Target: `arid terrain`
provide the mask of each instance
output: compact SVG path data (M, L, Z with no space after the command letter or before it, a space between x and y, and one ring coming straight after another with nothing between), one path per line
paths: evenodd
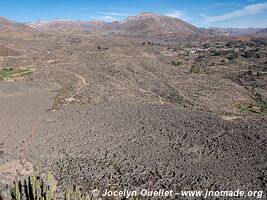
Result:
M22 24L0 19L0 38L0 184L3 188L17 177L30 175L36 167L43 173L50 171L53 175L59 188L65 188L69 183L79 185L86 190L111 188L148 189L199 190L251 190L264 191L266 196L267 183L267 36L263 34L225 36L221 31L199 29L181 21L168 17L153 16L149 13L144 13L122 22L81 24L87 29L76 28L81 25L77 22L72 30L65 21L60 29L58 24L41 27L42 23ZM164 25L165 30L157 34L158 26L152 18Z

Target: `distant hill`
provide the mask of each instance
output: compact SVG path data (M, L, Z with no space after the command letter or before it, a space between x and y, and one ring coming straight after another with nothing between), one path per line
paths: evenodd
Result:
M123 33L134 34L166 34L175 33L184 35L193 34L197 35L206 33L202 30L194 26L179 19L171 17L145 12L146 13L141 13L135 16L129 17L125 20L108 23L100 27L101 30L110 31L119 31Z
M0 18L0 30L34 30L31 27L25 24L14 21L1 17Z
M208 29L218 33L219 34L234 36L235 35L251 35L255 34L263 29L259 28L251 28L253 27L249 28L221 28L215 27L211 27L209 28Z
M259 35L267 35L267 28L263 28L265 29L262 29L255 34Z
M46 30L66 30L71 29L71 30L75 29L80 30L94 30L98 28L100 26L104 24L105 24L105 22L96 20L80 21L82 20L62 20L58 19L60 20L43 21L43 20L26 23L33 28L43 31Z

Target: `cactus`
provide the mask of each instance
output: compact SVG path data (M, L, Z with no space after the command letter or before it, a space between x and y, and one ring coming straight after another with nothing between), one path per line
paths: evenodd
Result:
M50 196L49 189L45 194L45 198L46 200L50 200Z
M78 200L82 200L82 195L80 191L77 191Z
M43 179L40 177L36 175L31 176L24 179L20 181L15 181L11 188L7 186L7 191L3 192L0 191L0 200L4 199L21 200L57 200L57 193L56 191L52 191L48 181L50 177L48 172L48 176ZM91 200L91 196L87 193L83 193L76 185L71 186L71 182L69 180L69 184L66 190L63 194L64 198L64 200Z
M32 178L32 192L33 200L37 199L36 198L36 177L35 174Z
M15 182L15 188L16 200L20 200L20 193L19 186L18 182Z
M53 199L53 200L57 200L56 192L54 192Z
M38 196L41 196L41 185L39 177L37 180L36 187L36 192Z
M65 196L64 200L70 200L70 194L68 190L65 192Z

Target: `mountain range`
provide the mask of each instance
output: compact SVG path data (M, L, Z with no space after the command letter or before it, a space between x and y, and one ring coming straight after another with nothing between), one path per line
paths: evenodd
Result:
M25 24L35 29L37 29L41 31L50 30L65 30L72 29L89 30L93 30L102 25L106 23L104 21L92 20L83 21L81 20L67 20L57 19L59 20L55 20L47 21L41 20L28 23Z
M192 25L182 20L175 18L171 17L148 12L143 12L135 16L132 16L120 21L108 22L101 21L97 20L71 20L59 19L46 21L42 20L25 23L21 23L10 20L0 17L0 29L23 30L53 31L60 30L85 30L94 31L113 32L117 32L121 34L145 35L148 34L158 35L163 34L195 35L201 35L205 36L210 35L229 35L252 34L266 34L266 29L254 28L238 29L240 28L222 28L212 27L207 29L203 28L199 28Z

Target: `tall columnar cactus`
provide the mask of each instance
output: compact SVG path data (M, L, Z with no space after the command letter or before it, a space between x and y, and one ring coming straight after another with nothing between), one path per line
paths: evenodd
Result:
M70 194L68 190L67 190L65 194L65 200L70 200Z
M57 196L56 191L55 193L54 191L53 200L57 200Z
M36 200L36 180L37 182L35 174L32 178L32 192L33 200Z
M16 200L20 200L20 196L19 183L17 182L15 182L15 188Z
M46 178L43 179L38 176L34 175L30 177L29 177L22 181L16 181L12 187L11 187L7 189L11 192L5 192L3 196L0 190L0 196L1 194L0 200L4 199L17 200L57 200L57 193L56 191L52 191L50 186L49 183ZM88 193L84 193L75 186L77 185L73 185L73 189L69 186L64 194L64 200L91 200L90 194L89 196Z
M41 185L39 177L36 181L36 192L37 196L41 196Z
M82 195L80 191L77 191L78 200L82 200Z

